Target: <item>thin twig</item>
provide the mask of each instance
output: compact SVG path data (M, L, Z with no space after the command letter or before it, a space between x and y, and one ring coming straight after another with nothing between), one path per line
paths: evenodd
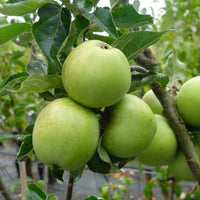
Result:
M2 194L6 200L12 200L11 192L9 190L5 184L5 183L1 175L0 176L0 189L2 193Z

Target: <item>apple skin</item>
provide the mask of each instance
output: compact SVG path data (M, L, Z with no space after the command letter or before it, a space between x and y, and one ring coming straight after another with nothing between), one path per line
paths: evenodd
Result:
M138 97L134 95L126 94L121 101L114 105L110 107L106 108L105 112L109 117L108 121L104 128L104 133L102 141L103 146L109 154L115 157L122 158L127 158L136 156L140 152L146 148L151 142L155 134L156 130L156 122L153 113L150 108L143 100Z
M199 76L192 78L185 82L177 95L176 100L178 110L181 116L185 123L191 126L198 127L200 127L200 76Z
M159 115L155 115L157 126L157 130L153 139L151 143L145 150L141 152L137 158L139 162L140 162L146 165L153 166L159 166L166 165L173 160L174 157L177 151L177 146L178 146L175 134L164 117Z
M150 91L147 91L144 95L142 99L147 103L152 110L154 114L162 115L163 114L163 110L164 110L161 104L155 95L152 90L148 90Z
M62 79L64 87L67 92L71 98L83 105L89 107L95 108L106 107L112 105L116 103L126 94L130 87L131 81L131 73L129 64L124 54L120 50L113 48L109 45L101 41L97 40L90 40L81 44L73 50L66 59L63 65L62 74ZM106 46L106 48L102 48L101 46Z
M196 179L192 172L187 163L184 155L182 151L179 150L176 154L174 158L170 164L169 162L169 169L170 171L177 180L193 181L197 180ZM200 149L199 145L195 145L195 149L199 158L200 158Z
M47 105L40 113L36 120L34 127L33 134L33 145L36 155L40 161L47 165L52 167L54 164L59 166L65 170L75 170L81 167L92 157L95 152L98 143L99 135L99 125L98 120L95 114L89 109L80 105L69 98L61 98L55 100Z

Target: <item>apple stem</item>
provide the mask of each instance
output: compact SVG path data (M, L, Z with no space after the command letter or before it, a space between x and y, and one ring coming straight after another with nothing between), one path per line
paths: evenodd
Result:
M194 145L191 139L185 124L177 110L175 99L165 88L164 92L162 86L159 82L155 82L150 85L150 86L157 98L158 98L164 109L163 115L164 113L164 115L167 119L176 136L178 143L178 144L180 148L184 154L187 161L188 165L196 178L199 184L200 184L200 161L195 150ZM153 70L157 73L158 66L157 61L156 63L155 58L150 48L146 49L142 52L134 59L137 64L147 69L148 70Z
M103 43L101 46L101 48L105 49L109 49L109 45L107 43Z

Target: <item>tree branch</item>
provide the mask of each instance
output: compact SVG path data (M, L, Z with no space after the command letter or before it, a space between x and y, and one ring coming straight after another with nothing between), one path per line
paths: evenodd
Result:
M13 199L11 195L11 193L5 184L5 183L1 175L0 176L0 189L2 193L2 194L6 200L12 200Z
M161 103L164 109L164 114L168 121L175 134L180 148L183 152L185 156L187 162L190 168L197 180L200 185L200 161L197 155L195 150L194 145L189 135L186 127L184 122L178 112L177 109L174 97L169 94L165 88L164 92L163 89L160 83L156 82L155 82L151 84L151 88ZM151 70L157 71L158 66L154 56L151 50L148 48L143 52L138 55L135 59L135 62L147 69L151 68Z

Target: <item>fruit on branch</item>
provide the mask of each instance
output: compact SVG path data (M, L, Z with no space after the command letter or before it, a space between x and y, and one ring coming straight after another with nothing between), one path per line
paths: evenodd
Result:
M105 123L103 139L102 140L102 144L109 154L115 157L126 158L135 156L147 147L151 142L155 134L156 130L156 122L153 113L150 108L143 100L138 97L134 95L126 94L121 101L114 105L105 109L105 114L108 118L106 119L107 123Z
M99 124L95 114L89 109L80 105L71 99L69 98L61 98L55 100L47 105L40 113L36 120L33 132L33 145L36 155L39 159L43 163L50 166L57 165L62 168L66 170L74 170L81 167L91 158L95 151L98 143L99 135Z
M185 156L183 152L179 150L176 154L174 158L170 164L169 165L169 169L170 171L177 180L194 181L196 181L196 179L188 165L186 161ZM200 159L200 151L197 149L200 147L197 147L196 150L198 150L198 153L197 153Z
M83 105L88 107L97 108L109 106L114 104L118 102L126 94L129 89L131 82L131 73L129 64L124 54L119 50L101 41L97 40L90 40L81 44L73 50L66 59L63 66L62 75L62 79L64 87L67 92L71 98Z
M157 130L153 139L150 145L143 151L139 154L138 159L141 163L151 166L159 166L166 165L173 160L174 157L176 153L178 144L177 143L176 137L173 131L165 118L159 115L155 115L157 126Z
M187 164L186 159L184 153L180 150L178 150L173 160L169 163L169 167L170 171L177 180L194 181L196 181L196 179L191 170L189 167L188 162ZM190 134L192 140L194 144L195 150L200 160L200 136L199 131L192 131Z
M163 110L164 110L161 104L157 98L152 90L148 90L150 91L147 91L144 95L142 99L147 103L152 110L154 114L162 115L163 114Z
M191 126L198 127L200 127L200 76L198 76L193 78L192 78L185 82L180 90L177 95L176 101L178 110L181 116L185 123Z

